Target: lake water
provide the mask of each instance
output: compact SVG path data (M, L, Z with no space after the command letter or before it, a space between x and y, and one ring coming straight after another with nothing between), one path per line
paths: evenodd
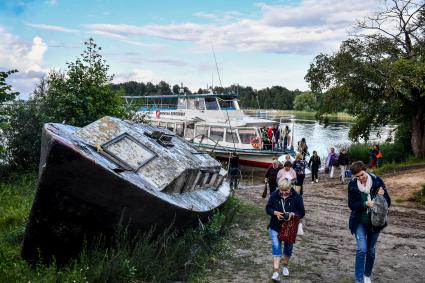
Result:
M350 122L337 121L329 122L326 128L324 125L313 119L289 118L268 115L265 118L277 121L277 122L281 121L283 127L288 125L292 135L295 137L294 142L294 147L296 150L297 143L301 138L305 138L308 146L308 150L311 154L315 149L322 158L327 156L330 148L334 147L338 153L342 147L348 146L353 142L349 140L348 133L352 125ZM390 132L393 128L391 127L379 128L380 134L378 137L378 131L372 131L369 142L382 142L386 140ZM250 116L255 116L255 113L245 113Z

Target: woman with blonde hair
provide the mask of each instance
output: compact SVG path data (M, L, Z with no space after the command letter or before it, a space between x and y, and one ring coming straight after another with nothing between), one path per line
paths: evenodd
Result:
M293 189L291 187L291 181L286 178L281 178L278 183L278 189L271 194L266 207L267 214L271 216L269 227L269 234L272 244L273 270L272 280L276 281L280 281L280 276L279 271L282 254L282 241L279 240L278 235L284 221L289 221L293 217L303 218L305 214L305 211L302 197ZM293 250L293 244L284 242L283 251L283 259L282 276L289 276L288 264Z

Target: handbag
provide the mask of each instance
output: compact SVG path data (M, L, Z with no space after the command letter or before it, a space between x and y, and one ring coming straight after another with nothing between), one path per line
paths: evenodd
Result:
M301 236L304 235L303 227L303 223L301 222L299 222L298 226L297 235Z
M267 183L265 183L265 186L261 196L262 198L266 198L267 194Z
M293 244L296 242L296 238L300 222L300 218L297 216L292 216L291 219L282 223L281 229L279 232L278 238L280 241L284 241L286 243Z
M278 235L278 239L285 242L290 244L294 244L295 243L299 225L300 223L300 217L296 215L294 215L290 218L291 219L286 221L284 220ZM286 212L284 208L284 204L281 200L283 211L285 214Z

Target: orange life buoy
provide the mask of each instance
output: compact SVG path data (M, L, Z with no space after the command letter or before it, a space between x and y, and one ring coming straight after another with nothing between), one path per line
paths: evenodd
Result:
M250 142L253 148L255 149L259 149L261 146L261 139L258 137L254 137L250 140L252 141Z
M160 110L158 110L160 109L156 110L155 114L157 118L160 118Z

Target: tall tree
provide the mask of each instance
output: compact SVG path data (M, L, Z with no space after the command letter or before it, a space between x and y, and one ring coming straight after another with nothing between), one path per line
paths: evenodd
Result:
M311 65L305 78L314 92L325 95L321 110L321 114L332 112L343 102L350 113L356 116L356 122L350 131L350 138L355 139L362 137L367 139L372 128L388 124L408 125L410 132L410 142L414 155L418 157L425 157L425 10L424 0L392 0L386 2L385 8L375 14L360 21L356 33L341 44L339 51L332 55L319 54Z
M7 113L6 113L8 105L7 104L15 99L19 93L12 90L12 86L7 83L6 80L9 76L18 70L11 70L9 71L0 71L0 160L4 161L4 156L3 156L5 148L4 145L5 142L3 132L8 126L8 121L9 119ZM4 162L0 162L0 164Z

